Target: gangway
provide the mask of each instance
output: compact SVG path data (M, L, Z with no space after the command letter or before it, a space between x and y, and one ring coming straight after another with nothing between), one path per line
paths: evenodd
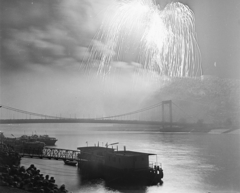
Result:
M78 150L64 149L60 148L44 147L42 151L40 151L36 149L32 148L27 150L28 151L23 151L20 153L19 153L21 157L37 158L41 159L45 158L46 159L65 160L64 161L68 160L73 161L78 160L78 154L81 152Z

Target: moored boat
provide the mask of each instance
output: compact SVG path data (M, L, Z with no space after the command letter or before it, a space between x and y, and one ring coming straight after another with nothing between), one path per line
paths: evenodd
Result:
M56 145L55 144L57 140L57 139L53 137L49 137L48 135L32 135L30 136L24 135L20 137L17 139L24 141L29 141L33 142L37 141L45 143L45 145L50 146Z
M69 160L65 160L64 162L66 165L75 166L76 166L78 162L74 160L73 161Z
M157 184L162 182L163 174L163 170L160 164L149 164L149 156L156 155L154 154L131 151L127 151L125 147L123 151L119 151L112 148L95 146L91 146L87 147L79 147L80 153L78 156L78 165L81 175L82 179L102 178L108 183L122 183L126 184L126 183L146 185L152 185Z
M44 142L36 141L22 140L19 138L13 138L5 137L2 132L1 135L1 142L2 142L15 151L19 153L30 153L41 154L45 145L45 143Z

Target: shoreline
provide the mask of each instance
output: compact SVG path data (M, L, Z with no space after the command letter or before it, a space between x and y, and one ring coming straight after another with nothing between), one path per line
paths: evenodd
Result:
M16 188L14 188L6 186L0 186L0 192L7 193L29 193L29 191L23 190Z

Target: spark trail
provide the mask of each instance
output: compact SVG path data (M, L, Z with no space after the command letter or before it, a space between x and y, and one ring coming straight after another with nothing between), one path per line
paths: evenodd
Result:
M195 30L195 22L194 15L190 8L178 2L168 4L162 11L159 6L152 0L125 0L118 3L117 8L113 17L104 21L99 32L96 37L95 43L91 50L91 56L89 61L95 61L93 62L98 68L98 73L105 74L111 71L112 61L119 61L124 60L125 57L130 55L131 62L139 63L140 69L152 73L173 77L194 77L202 74L201 61L201 54L198 46L196 33Z

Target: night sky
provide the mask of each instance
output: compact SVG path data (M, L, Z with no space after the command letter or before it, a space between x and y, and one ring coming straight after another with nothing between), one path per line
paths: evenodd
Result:
M25 0L0 0L0 37L1 49L0 84L1 92L0 103L24 109L36 109L41 112L46 111L51 114L56 113L53 108L71 109L76 108L76 103L78 103L77 108L85 109L84 104L104 100L108 101L108 97L104 93L96 98L94 94L99 93L100 87L95 85L100 82L94 78L90 80L83 72L84 67L79 64L89 55L89 45L91 45L92 39L98 30L105 14L111 16L114 10L107 11L107 5L114 4L115 0L43 0L39 1ZM181 0L180 2L189 6L194 11L196 22L196 30L199 44L202 55L203 74L223 78L240 79L240 0ZM111 93L111 97L123 97L123 90L128 97L132 90L130 89L122 89L128 82L131 78L131 71L129 71L124 79L116 77L114 80L119 83L119 90ZM149 86L140 86L136 95L141 96L137 102L134 99L130 102L140 103ZM158 0L156 1L162 8L171 1L166 0ZM124 66L124 62L118 61L120 67ZM101 105L96 108L102 109ZM90 112L95 109L89 109ZM45 106L49 107L48 111Z

